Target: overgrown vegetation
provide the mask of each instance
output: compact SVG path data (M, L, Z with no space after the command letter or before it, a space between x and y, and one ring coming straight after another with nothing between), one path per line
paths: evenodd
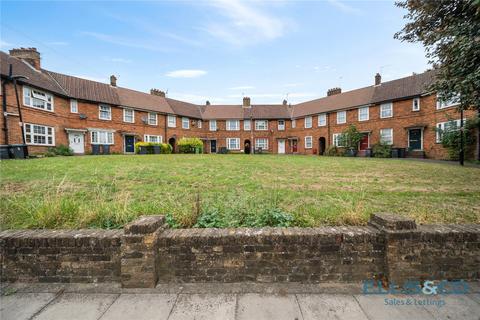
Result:
M46 153L45 154L46 157L65 156L73 156L74 154L73 150L68 146L63 145L59 145L55 147L50 147L48 148Z
M345 155L350 156L356 156L358 150L359 144L363 136L363 134L359 132L355 125L351 124L342 132L342 133L339 138L340 145L342 145L346 150L346 151Z
M182 137L178 142L178 148L180 153L202 153L203 151L203 142L198 138L190 138Z
M472 153L475 148L476 137L475 136L475 129L478 127L479 119L477 118L466 119L463 132L460 129L456 121L449 121L446 125L444 130L436 129L441 136L441 142L443 147L447 149L448 153L449 160L458 160L459 158L461 147L461 139L463 133L464 145L465 145L464 152L466 159Z
M344 156L345 151L344 148L338 147L332 145L332 146L327 147L325 151L324 155L329 156L339 157L340 156Z
M392 150L392 146L388 144L381 142L380 142L376 144L372 147L374 157L379 158L391 158Z
M141 153L141 150L144 149L146 154L171 154L173 149L171 145L167 143L142 142L138 142L136 143L135 144L135 152L137 153Z

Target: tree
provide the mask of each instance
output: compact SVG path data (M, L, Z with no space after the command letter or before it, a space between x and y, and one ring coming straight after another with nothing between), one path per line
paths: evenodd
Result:
M396 6L409 10L404 18L409 20L402 30L395 34L395 38L403 41L414 42L420 42L426 47L426 55L432 65L438 70L436 80L430 89L437 92L445 100L450 100L460 97L459 109L472 109L480 110L480 0L404 0L396 3Z
M355 125L351 124L343 131L339 138L339 143L349 151L349 155L354 156L356 155L359 144L363 136L363 134L358 131Z

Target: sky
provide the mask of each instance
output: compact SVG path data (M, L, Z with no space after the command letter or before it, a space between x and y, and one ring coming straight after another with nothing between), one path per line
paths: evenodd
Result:
M111 74L117 76L119 86L147 92L152 88L163 90L172 98L202 104L207 100L215 104L241 104L242 96L250 96L253 104L268 103L280 103L284 99L296 103L323 97L329 88L340 87L345 91L371 85L377 72L381 73L383 82L425 71L429 67L422 45L402 42L392 37L406 24L403 16L406 12L391 1L246 1L232 0L198 1L33 1L1 1L0 49L5 52L14 47L36 47L41 53L43 69L108 83Z

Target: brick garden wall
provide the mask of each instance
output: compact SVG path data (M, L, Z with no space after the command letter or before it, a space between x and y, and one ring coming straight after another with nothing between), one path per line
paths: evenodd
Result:
M157 282L236 282L247 281L270 282L348 282L379 278L398 283L408 280L439 279L480 279L480 225L416 225L415 221L388 214L377 214L372 216L368 226L358 227L286 228L192 229L168 230L163 216L142 217L128 225L122 230L111 231L97 230L58 231L46 230L7 230L0 233L1 281L52 282L121 282L123 287L154 287Z

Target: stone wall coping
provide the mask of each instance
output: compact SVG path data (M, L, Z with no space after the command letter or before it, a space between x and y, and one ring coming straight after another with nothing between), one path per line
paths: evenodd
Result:
M61 230L43 229L21 229L19 230L5 230L0 232L0 239L15 239L28 238L32 239L55 238L102 238L120 238L124 234L123 230L114 230L92 229L85 229L67 230L59 229Z
M124 226L124 230L125 234L144 234L153 233L165 224L165 215L150 215L148 216L142 216L138 218L130 223Z
M410 218L390 213L375 213L370 217L369 225L370 225L383 230L414 230L417 228L415 220Z

